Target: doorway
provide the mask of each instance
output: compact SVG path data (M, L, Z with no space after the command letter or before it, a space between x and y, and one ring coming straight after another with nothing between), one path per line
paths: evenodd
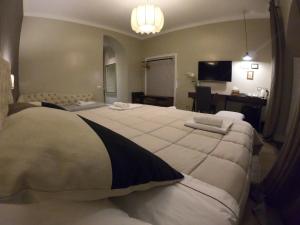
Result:
M176 101L176 97L177 79L176 81L177 73L177 68L176 66L177 62L177 58L175 53L171 55L159 56L145 59L145 95L150 96L164 97L173 98L174 106Z
M112 64L105 65L104 80L104 88L105 102L109 104L112 104L113 102L117 101L117 76L116 63L112 63Z
M128 77L128 64L126 55L126 51L120 42L114 38L106 35L104 35L103 42L103 83L104 99L105 103L111 104L117 101L128 102L129 98Z

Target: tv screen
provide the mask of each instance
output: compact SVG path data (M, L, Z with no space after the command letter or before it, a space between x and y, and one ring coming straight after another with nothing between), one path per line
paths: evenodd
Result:
M232 79L232 61L208 61L206 62L199 62L198 71L198 79L201 80L220 81L231 81Z

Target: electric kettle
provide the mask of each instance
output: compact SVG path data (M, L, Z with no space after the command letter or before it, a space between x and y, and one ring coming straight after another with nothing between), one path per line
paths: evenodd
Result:
M258 89L257 87L258 95L258 96L264 99L267 99L269 95L269 90L266 88L259 87Z

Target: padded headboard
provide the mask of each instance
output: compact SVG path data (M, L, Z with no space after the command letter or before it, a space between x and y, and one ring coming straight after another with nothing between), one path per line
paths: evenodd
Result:
M10 64L6 61L0 57L0 128L1 130L4 120L8 113L8 106L11 100L11 86L10 73L11 69L10 68Z

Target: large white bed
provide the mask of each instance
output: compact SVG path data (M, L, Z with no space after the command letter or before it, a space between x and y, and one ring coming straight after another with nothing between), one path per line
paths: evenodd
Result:
M113 110L108 107L103 107L91 110L82 111L77 113L82 116L106 127L122 135L155 154L171 165L172 167L201 181L214 186L227 192L237 201L238 205L242 206L247 198L250 181L250 176L253 144L258 140L255 131L249 123L239 120L231 119L233 124L226 135L206 131L193 129L185 126L184 123L194 117L197 113L170 108L166 108L146 105L130 110L121 111Z
M227 134L222 134L189 128L183 125L186 121L194 117L196 113L170 108L164 108L145 105L134 109L121 111L113 110L108 107L104 107L76 112L80 116L95 122L127 138L158 156L178 171L184 174L184 179L176 183L161 187L156 187L146 191L135 192L125 196L93 201L77 202L58 200L50 200L28 204L15 204L4 202L0 203L0 224L11 224L15 225L40 224L46 225L55 224L75 224L88 225L113 224L136 225L140 224L167 225L201 225L234 225L239 223L248 194L250 185L252 150L258 140L254 129L248 123L238 120L232 120L233 124ZM0 74L0 82L8 82L9 71L1 63ZM1 107L8 103L7 97L9 89L1 87L0 99ZM0 116L6 113L3 109Z

